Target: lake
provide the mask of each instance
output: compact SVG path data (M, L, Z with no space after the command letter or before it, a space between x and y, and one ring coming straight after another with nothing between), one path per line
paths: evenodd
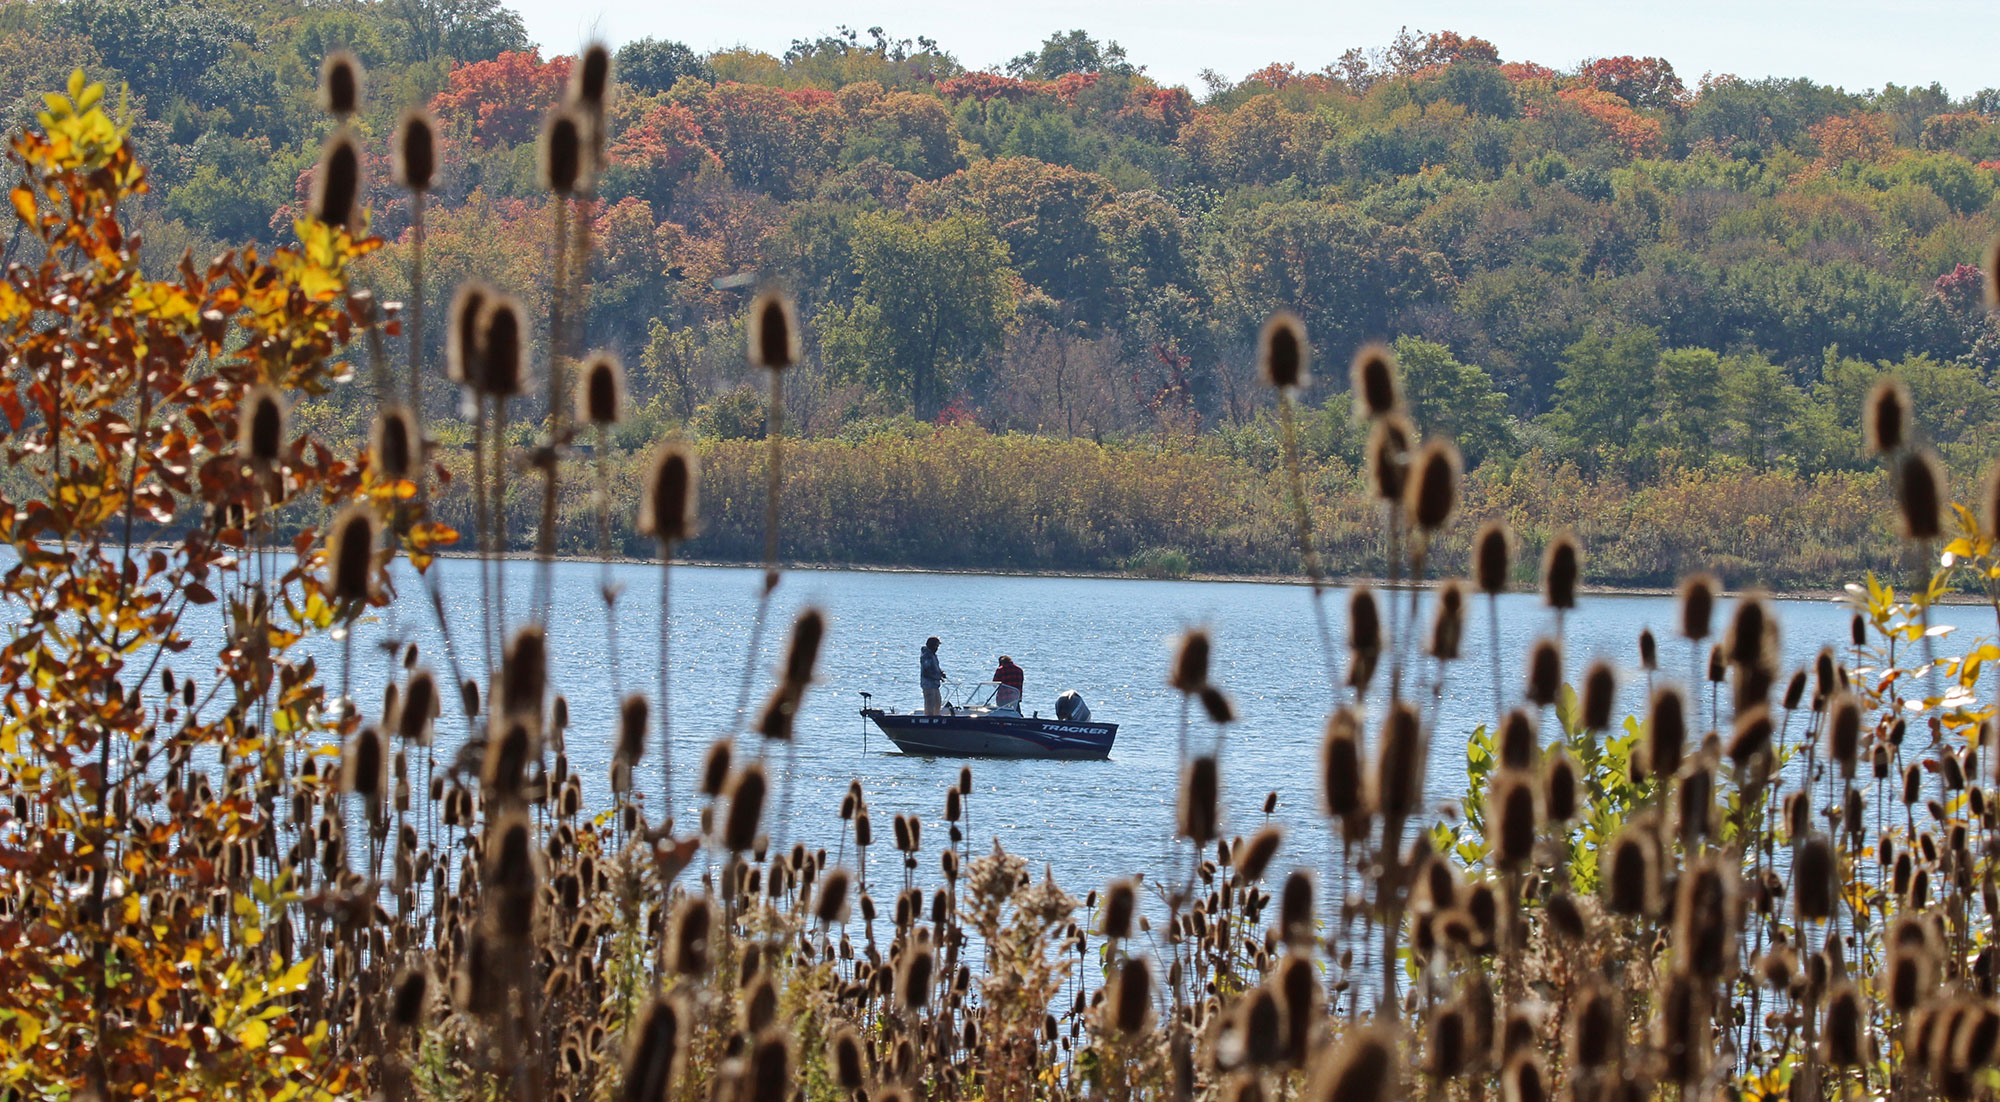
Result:
M956 681L984 681L1003 652L1027 669L1026 709L1052 714L1060 690L1079 689L1098 720L1120 724L1110 762L974 761L969 842L976 854L996 837L1079 895L1118 876L1144 871L1155 879L1183 861L1168 862L1177 785L1175 743L1182 701L1163 681L1176 639L1187 627L1206 626L1214 636L1213 680L1232 696L1239 717L1221 740L1225 832L1247 834L1262 824L1265 793L1278 793L1275 818L1289 829L1276 866L1327 869L1329 835L1317 809L1317 758L1322 723L1332 703L1307 588L1295 585L794 570L775 592L751 707L767 693L792 615L807 603L823 606L830 622L818 680L804 702L791 755L772 756L774 790L792 785L790 821L771 825L774 840L835 848L838 804L852 777L862 779L876 824L878 869L889 867L889 821L897 812L922 816L928 881L945 834L944 795L963 762L904 757L858 716L863 691L879 705L904 710L919 706L918 650L928 634L942 637L942 665ZM551 635L551 680L570 702L568 754L592 805L607 805L618 692L654 689L661 570L655 565L556 564ZM686 822L696 765L709 742L738 728L735 707L760 582L757 570L684 566L673 569L672 724L679 807ZM1586 596L1566 625L1566 675L1575 682L1589 659L1607 657L1621 668L1620 715L1643 711L1646 678L1637 667L1636 636L1649 625L1660 637L1662 667L1686 675L1688 647L1670 634L1676 604L1659 596ZM1434 734L1426 794L1435 808L1465 793L1464 736L1493 717L1487 601L1471 603L1462 661L1451 668ZM388 635L418 641L427 662L446 670L436 621L400 560L401 603L356 633L354 689L365 712L377 708L392 662L374 643ZM1779 601L1786 676L1828 642L1846 646L1849 611L1830 602ZM1511 704L1520 694L1522 656L1534 638L1554 631L1554 616L1535 593L1519 593L1498 600L1502 686ZM446 605L463 647L475 651L480 599L475 561L440 560ZM1960 628L1943 642L1957 649L1993 629L1989 608L1942 608L1936 619ZM609 661L601 587L607 575L619 587L619 664ZM530 561L506 565L514 618L524 617L535 569ZM220 605L191 613L187 627L200 648L214 646ZM449 707L438 732L441 762L465 735L463 720ZM1336 644L1344 648L1346 593L1327 592ZM657 786L657 744L639 773L643 788ZM1193 741L1198 748L1216 739L1197 707ZM323 663L339 662L337 646L316 644ZM1371 698L1385 698L1386 659ZM1416 672L1427 687L1433 675L1427 659ZM1429 624L1428 598L1416 622Z

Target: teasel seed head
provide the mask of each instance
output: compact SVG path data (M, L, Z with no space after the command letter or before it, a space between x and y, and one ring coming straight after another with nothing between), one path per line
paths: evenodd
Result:
M1281 391L1288 392L1300 390L1310 384L1310 364L1311 352L1303 321L1290 311L1278 311L1267 320L1261 331L1259 345L1259 371L1265 383Z
M1658 670L1657 643L1655 637L1649 628L1642 628L1638 640L1638 647L1641 668L1649 672Z
M433 724L440 711L440 696L435 674L426 666L412 672L395 712L396 735L406 742L427 746L431 739Z
M1390 706L1383 729L1374 778L1373 799L1376 809L1389 821L1401 821L1415 813L1421 804L1424 768L1424 752L1420 718L1414 706L1405 701L1397 701Z
M928 1005L936 959L929 945L919 942L906 949L895 978L896 993L899 1006L907 1013L917 1011Z
M1358 351L1350 366L1350 388L1354 396L1357 415L1372 420L1380 420L1401 412L1402 400L1395 357L1389 346L1370 342Z
M1365 807L1363 795L1359 740L1359 719L1351 709L1341 708L1330 716L1323 736L1321 760L1323 809L1332 818L1351 821L1361 816Z
M1466 597L1466 585L1456 578L1445 582L1437 591L1429 647L1430 655L1439 662L1455 661L1460 657Z
M453 382L476 389L480 386L480 365L483 355L481 343L483 333L480 320L488 301L496 296L496 292L480 281L471 280L460 284L456 290L450 309L446 337L447 376Z
M1525 770L1533 767L1539 755L1540 749L1534 717L1524 709L1516 708L1507 713L1501 723L1499 733L1498 755L1501 766L1508 769Z
M1929 540L1938 537L1942 530L1942 473L1934 457L1925 452L1912 450L1903 455L1897 466L1898 503L1903 522L1903 530L1906 537L1913 540Z
M831 925L845 922L848 915L852 878L845 868L835 867L820 878L814 901L814 915L822 924Z
M1857 774L1862 716L1860 704L1850 693L1839 692L1833 698L1829 713L1829 755L1838 764L1842 778L1852 780Z
M1185 695L1197 694L1207 681L1212 641L1207 631L1194 628L1184 633L1177 648L1169 682L1170 686Z
M319 102L321 109L338 119L343 120L359 111L365 85L365 74L362 64L353 53L345 49L335 49L323 59L320 73Z
M675 1000L663 995L656 997L649 1003L632 1028L625 1063L620 1102L660 1102L667 1098L681 1065L684 1051L681 1008Z
M1435 533L1447 523L1456 506L1463 465L1457 448L1447 440L1433 439L1425 444L1412 465L1414 477L1409 484L1405 505L1408 522L1417 529L1429 533Z
M1498 866L1505 869L1518 869L1526 864L1532 856L1537 827L1536 788L1529 776L1515 771L1504 771L1493 788L1494 806L1488 821L1490 849Z
M1237 872L1241 881L1245 883L1253 883L1262 879L1282 840L1282 830L1274 824L1262 828L1250 839L1236 859Z
M1581 700L1583 725L1589 730L1598 731L1608 730L1611 725L1611 713L1615 701L1616 679L1611 665L1602 659L1592 663L1585 673L1584 688Z
M489 802L519 796L528 762L532 755L532 737L527 724L518 718L503 723L500 736L490 739L483 761L481 781Z
M485 298L480 312L478 346L479 351L478 384L488 398L503 400L519 396L525 388L525 325L519 304L509 297L490 295Z
M1664 777L1672 775L1679 767L1685 751L1687 733L1686 720L1686 698L1678 687L1664 685L1652 694L1646 742L1648 766L1653 774Z
M567 197L575 193L583 183L585 173L583 124L575 113L560 107L550 112L544 124L541 148L542 185L558 197Z
M632 693L623 698L620 707L618 740L616 745L615 760L629 767L639 763L644 754L649 726L649 701L642 693Z
M1833 848L1825 836L1813 835L1806 839L1800 849L1792 870L1794 900L1800 917L1809 920L1824 920L1832 917L1837 897L1834 884L1835 860Z
M352 134L343 128L329 138L323 149L313 183L312 207L313 216L322 223L351 230L356 227L362 190L360 150Z
M329 532L327 554L330 570L329 589L335 601L367 601L373 594L374 556L379 536L379 523L371 509L360 502L347 507L335 519Z
M1476 581L1481 591L1491 595L1496 595L1506 590L1510 569L1512 535L1503 521L1493 520L1482 525L1474 541L1474 564Z
M1728 659L1735 665L1760 669L1768 668L1771 651L1771 640L1775 633L1776 623L1761 592L1743 594L1733 613L1725 645Z
M601 113L606 106L610 84L612 57L607 47L601 42L592 42L584 49L571 73L569 101L580 108L595 113Z
M1526 697L1529 702L1542 707L1555 705L1562 687L1562 652L1557 640L1545 637L1534 642L1529 655Z
M1561 823L1574 818L1579 809L1580 776L1577 768L1565 749L1558 745L1548 758L1545 776L1544 811L1549 821Z
M852 1092L861 1089L866 1075L866 1067L860 1038L852 1026L843 1023L836 1028L831 1041L829 1062L836 1085L843 1091Z
M1199 693L1199 698L1205 713L1213 724L1226 725L1233 722L1235 718L1234 708L1227 695L1220 689L1212 685L1204 685Z
M436 127L433 118L421 108L412 108L404 113L399 122L392 141L391 176L397 185L414 193L428 192L434 186L437 166Z
M1101 934L1109 940L1122 940L1130 937L1137 906L1137 888L1135 883L1128 879L1120 879L1112 882L1106 890L1101 920Z
M1415 432L1409 421L1398 413L1376 419L1366 444L1365 457L1371 488L1377 499L1394 504L1400 504L1408 487L1411 453L1415 443Z
M504 652L500 691L496 711L503 716L527 716L535 724L539 724L546 694L548 677L547 639L540 625L528 624L516 629Z
M1153 1007L1152 990L1153 983L1149 964L1144 957L1133 956L1125 959L1120 965L1115 982L1115 989L1110 1000L1113 1013L1112 1026L1120 1035L1135 1037L1145 1032L1151 1019Z
M655 452L650 466L639 518L639 531L654 537L662 546L663 551L694 536L698 532L697 520L699 472L695 453L683 443L671 440L661 445Z
M1719 585L1711 574L1695 574L1683 579L1679 587L1678 598L1680 613L1680 634L1691 640L1704 639L1710 634Z
M287 432L288 411L285 402L276 390L266 385L259 385L250 389L239 406L238 452L244 460L260 467L268 467L278 460Z
M1296 869L1288 874L1280 890L1280 933L1288 945L1297 946L1310 942L1313 937L1313 885L1311 874L1303 869Z
M342 756L341 784L343 791L364 797L373 814L381 810L388 752L381 731L372 725L362 727L350 738Z
M397 1030L408 1030L421 1024L424 1016L428 991L428 973L423 967L407 967L399 973L392 987L390 1022Z
M1217 762L1214 757L1203 755L1190 760L1183 778L1180 795L1178 833L1201 846L1214 841L1218 835L1218 819L1219 785Z
M1550 543L1544 557L1543 570L1545 598L1550 607L1566 610L1575 608L1577 586L1580 574L1580 549L1574 537L1566 532L1558 534Z
M1774 727L1767 705L1758 704L1737 715L1733 733L1727 752L1732 762L1739 768L1748 768L1754 759L1770 752Z
M384 482L397 482L410 478L415 471L419 448L415 418L407 407L396 405L384 409L377 415L371 445L371 459Z
M1720 979L1734 970L1736 958L1736 934L1738 919L1734 886L1737 878L1733 872L1727 875L1713 859L1702 860L1679 879L1673 919L1674 965L1680 971L1711 980Z
M600 350L592 354L584 367L577 394L576 419L599 427L607 427L617 424L622 418L626 397L624 371L621 362L614 352Z
M784 370L795 365L799 358L798 322L790 298L777 290L764 290L752 301L749 314L749 360L752 365L777 370Z
M788 643L783 679L791 685L804 686L811 683L826 628L826 618L824 612L816 606L807 606L794 621Z
M1907 443L1910 402L1908 393L1899 380L1885 376L1876 383L1867 398L1864 407L1864 431L1869 448L1878 455L1897 451Z
M1339 1047L1327 1056L1322 1081L1313 1097L1326 1102L1385 1102L1402 1097L1398 1082L1400 1058L1394 1032L1387 1026L1374 1024L1350 1030L1344 1037Z
M1629 823L1615 838L1606 852L1603 882L1606 894L1605 905L1613 914L1644 915L1652 913L1656 908L1658 881L1657 854L1649 825Z
M749 850L755 846L762 815L767 783L762 765L754 761L747 764L737 775L730 788L730 805L721 840L725 848L738 853Z
M710 965L710 942L713 923L713 908L707 896L689 896L674 910L671 921L668 946L670 968L679 975L698 979L707 975Z
M1523 1051L1516 1054L1507 1064L1502 1073L1502 1102L1547 1102L1549 1096L1546 1072L1539 1056L1531 1051Z
M1467 1016L1464 1008L1456 1003L1436 1006L1430 1013L1427 1032L1425 1075L1440 1081L1455 1079L1463 1074L1469 1061Z
M1866 1017L1860 992L1850 983L1841 983L1834 988L1828 999L1825 1021L1822 1057L1829 1066L1840 1068L1860 1066L1866 1058L1865 1029Z
M1711 647L1709 651L1707 677L1708 681L1719 685L1727 679L1728 669L1724 649L1718 644Z
M1357 656L1377 657L1382 651L1384 646L1379 608L1371 588L1364 585L1354 587L1350 594L1348 624L1350 649Z

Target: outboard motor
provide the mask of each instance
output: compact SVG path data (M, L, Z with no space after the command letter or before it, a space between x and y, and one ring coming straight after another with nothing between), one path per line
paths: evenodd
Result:
M1091 713L1087 705L1077 690L1069 689L1060 694L1056 704L1056 713L1059 720L1066 722L1089 722Z

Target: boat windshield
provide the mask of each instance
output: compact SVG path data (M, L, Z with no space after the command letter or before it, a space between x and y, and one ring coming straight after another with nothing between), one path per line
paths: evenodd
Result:
M960 712L981 713L997 711L1015 714L1021 713L1018 698L1006 704L998 703L997 694L1004 688L1010 688L997 682L988 681L965 684L961 697L950 702L952 708Z

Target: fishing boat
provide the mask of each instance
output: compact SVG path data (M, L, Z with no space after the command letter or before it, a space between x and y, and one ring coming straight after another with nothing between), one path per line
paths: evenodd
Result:
M1118 725L1092 721L1087 706L1073 689L1061 694L1054 718L1023 714L1017 699L1003 703L997 682L985 682L972 686L963 700L946 703L939 714L905 713L873 707L870 694L864 693L861 715L884 733L905 755L933 757L975 757L1101 760L1109 758Z

